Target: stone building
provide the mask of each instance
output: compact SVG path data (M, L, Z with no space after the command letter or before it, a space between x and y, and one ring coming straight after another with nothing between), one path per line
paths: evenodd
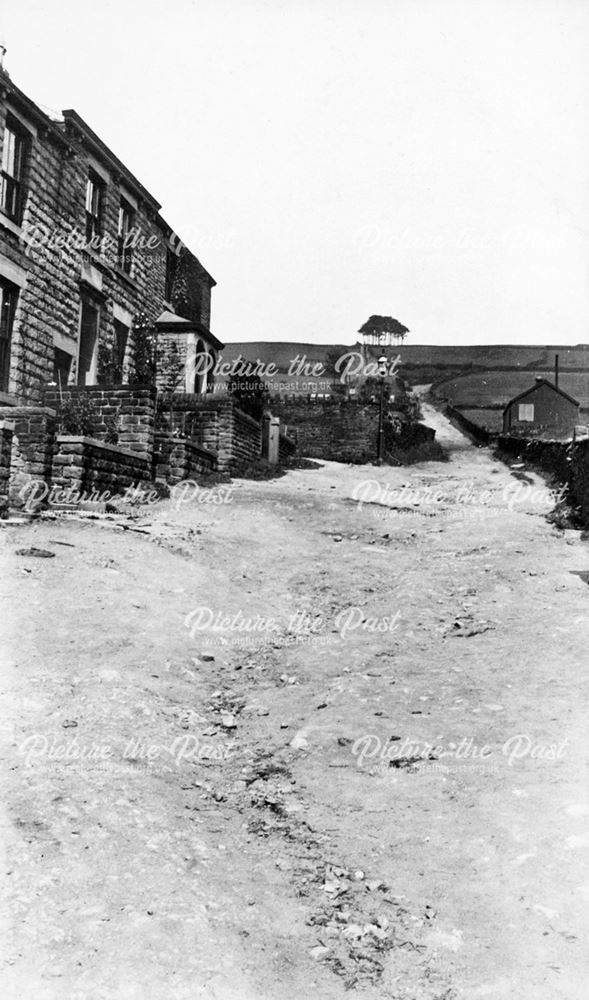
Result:
M160 215L160 204L74 110L65 110L58 121L47 116L0 69L0 405L42 402L46 384L84 386L125 383L134 370L138 339L152 323L158 331L158 341L174 351L181 366L177 392L203 393L211 383L210 372L222 345L210 331L211 292L216 282ZM206 355L207 363L194 364L198 355Z

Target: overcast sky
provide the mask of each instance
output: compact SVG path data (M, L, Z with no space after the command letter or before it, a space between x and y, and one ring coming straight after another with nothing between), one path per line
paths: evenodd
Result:
M5 65L15 83L47 111L73 107L163 204L162 214L216 278L211 328L221 340L288 340L353 343L358 326L372 313L391 314L410 328L413 343L589 343L589 59L589 4L583 0L150 0L3 0L0 33L8 50Z

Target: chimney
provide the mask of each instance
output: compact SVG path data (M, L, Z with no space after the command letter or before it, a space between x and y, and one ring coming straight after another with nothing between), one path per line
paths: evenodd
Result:
M558 388L559 382L559 355L557 354L555 355L554 372L554 383L556 388Z
M4 70L4 57L7 51L6 47L2 41L0 41L0 70Z

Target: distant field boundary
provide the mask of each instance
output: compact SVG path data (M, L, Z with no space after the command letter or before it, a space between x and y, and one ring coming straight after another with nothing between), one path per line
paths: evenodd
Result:
M547 374L553 379L554 374L554 366L545 367L533 365L528 366L514 365L491 366L481 365L465 365L461 370L442 375L432 383L431 389L432 393L446 384L458 379L479 373L487 372L491 374L497 374L503 372ZM559 366L559 374L581 375L586 373L578 367L564 366ZM404 369L418 369L424 366L416 365L405 365ZM495 408L498 404L493 405L489 404L483 408ZM469 408L478 408L477 404L469 404Z
M472 438L478 443L488 444L497 438L498 434L492 432L468 419L460 410L449 404L445 408L445 415Z
M458 404L455 408L460 411L467 409L470 410L479 410L484 411L491 410L495 410L503 412L505 405L501 403L497 403L493 404L489 403L490 404Z

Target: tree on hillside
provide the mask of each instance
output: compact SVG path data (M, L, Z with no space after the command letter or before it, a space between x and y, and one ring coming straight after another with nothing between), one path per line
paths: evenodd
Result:
M364 343L369 345L384 346L389 346L396 342L401 344L410 330L393 317L387 316L372 315L362 326L358 332L363 336Z

